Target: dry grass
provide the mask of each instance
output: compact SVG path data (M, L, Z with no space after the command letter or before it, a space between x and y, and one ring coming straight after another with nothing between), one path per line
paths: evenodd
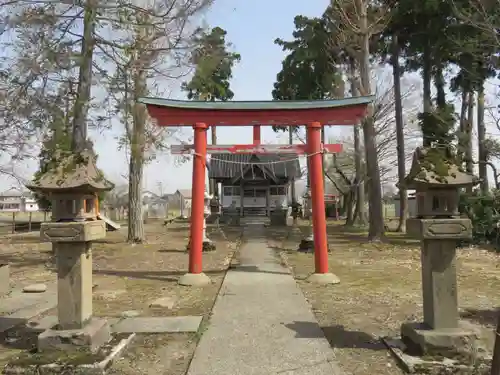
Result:
M204 254L203 265L206 274L211 277L213 284L205 288L187 288L180 286L177 282L180 276L187 272L188 256L185 250L188 240L188 223L170 224L167 229L159 223L153 223L147 226L148 243L140 246L124 245L122 240L114 242L112 238L105 244L101 243L96 245L94 251L94 281L98 286L95 293L94 312L101 316L119 316L123 310L139 310L148 315L197 315L209 313L215 297L229 263L232 253L236 248L236 235L229 235L231 242L225 241L214 227L208 235L217 241L217 251ZM149 304L158 297L171 297L175 302L173 309L166 311L149 309Z
M203 288L190 288L179 286L177 282L178 278L187 272L188 255L185 251L188 240L188 223L174 223L165 228L160 221L151 221L146 226L147 244L131 245L126 243L126 229L115 232L109 232L105 240L97 241L93 248L93 274L94 282L97 286L94 291L94 315L99 316L120 316L124 311L135 310L146 316L202 315L207 320L233 253L239 244L239 232L224 229L223 233L216 227L208 228L209 237L216 243L217 251L203 255L204 271L211 277L213 284ZM127 375L148 373L179 375L185 373L200 334L180 334L164 335L142 335L136 340L127 355L115 364L116 373ZM50 244L39 244L38 233L4 237L0 254L0 263L11 263L12 283L18 287L34 282L55 282L55 275L50 258ZM150 304L159 297L170 297L174 303L172 308L151 308ZM47 313L55 314L54 310Z
M319 286L300 281L314 270L314 255L295 252L302 236L298 230L284 235L273 244L283 251L304 293L311 304L321 326L335 351L339 362L346 372L355 375L381 374L396 375L403 374L378 338L382 336L398 334L402 322L422 319L422 309L419 242L397 234L391 234L386 244L372 244L365 242L366 234L361 232L346 232L338 225L329 228L329 244L332 252L329 258L330 270L340 277L341 284L333 286ZM500 271L497 267L498 255L482 249L463 249L458 252L458 270L459 300L463 318L493 329L496 318L494 309L499 305Z

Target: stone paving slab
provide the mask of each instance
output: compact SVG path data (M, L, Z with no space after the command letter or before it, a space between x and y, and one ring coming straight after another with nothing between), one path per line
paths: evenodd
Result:
M1 308L0 315L0 332L4 332L20 324L24 323L30 319L45 312L57 306L57 294L54 287L49 288L45 293L37 294L14 293L13 295L0 299L0 304Z
M42 302L55 299L55 302L57 302L57 287L55 283L54 283L47 286L47 290L42 293L24 293L21 291L13 291L10 295L0 298L0 315L10 315L18 311Z
M39 332L42 332L46 330L51 329L58 324L58 317L53 315L49 315L40 319L28 321L26 325L28 329ZM113 317L111 318L105 318L110 325L116 324L121 319Z
M338 375L342 373L335 361L334 353L317 322L310 306L287 268L281 265L279 260L255 227L249 228L245 227L245 235L250 241L243 245L240 251L240 265L228 271L215 304L207 331L202 336L188 371L188 375L260 375L265 374L308 375Z
M133 317L127 318L109 317L105 318L111 326L112 333L168 333L193 332L197 332L202 319L202 316L178 316L176 317ZM27 325L30 329L42 332L51 328L59 322L57 316L50 315L37 320L30 321Z
M180 316L176 317L142 317L124 318L111 327L112 331L118 333L170 333L193 332L197 332L200 324L202 320L202 316Z

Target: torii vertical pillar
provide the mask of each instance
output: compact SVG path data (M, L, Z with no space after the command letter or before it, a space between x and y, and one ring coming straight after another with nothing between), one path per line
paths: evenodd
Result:
M253 144L256 145L260 145L261 143L261 126L259 125L253 125Z
M312 214L314 245L315 267L315 273L308 278L308 281L323 284L336 284L340 282L339 278L334 274L328 272L328 246L326 226L326 217L324 195L324 178L323 173L321 132L322 126L319 122L313 122L307 125L307 141L311 183L310 183L312 203Z
M189 269L188 272L179 279L179 284L187 286L201 286L209 284L212 281L202 271L203 228L204 220L205 173L206 169L207 139L207 130L208 126L204 123L196 123L194 126L194 148L193 163L192 186L192 199L190 225Z

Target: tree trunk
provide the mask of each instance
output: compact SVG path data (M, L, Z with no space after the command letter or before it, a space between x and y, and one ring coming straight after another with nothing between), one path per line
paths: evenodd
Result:
M408 207L407 190L404 186L404 180L406 173L405 162L405 147L402 103L401 84L401 71L399 63L399 55L400 55L398 39L394 34L392 44L392 61L394 85L395 115L396 129L397 151L398 174L399 188L399 198L400 204L399 215L398 232L406 232L406 220L408 216Z
M466 126L467 126L466 131L466 147L465 151L466 167L466 171L471 174L472 174L474 170L473 165L472 142L473 119L474 113L473 109L474 107L474 92L472 91L467 95L469 96L468 101L468 112ZM467 193L472 193L472 186L466 188Z
M346 220L345 225L348 226L353 226L355 222L355 213L353 213L354 199L354 192L351 190L350 192L344 195L345 202L345 206L344 211L345 209Z
M484 92L484 86L482 83L478 91L477 104L477 129L478 135L478 162L479 176L481 180L480 187L482 193L485 194L487 193L489 189L486 160L486 151L485 147L486 131L484 119L484 99L485 101Z
M366 226L367 222L367 217L365 195L365 185L363 169L360 130L359 124L357 124L353 127L354 145L355 183L354 190L355 188L356 202L356 209L352 218L354 222L361 226ZM349 70L351 89L351 96L358 96L358 91L356 85L356 64L354 59L350 57ZM354 204L354 191L350 195L351 212Z
M128 242L135 243L142 243L145 239L142 194L142 186L144 162L145 142L145 136L147 117L146 106L138 102L139 98L147 95L147 74L146 70L138 68L133 74L134 84L134 100L132 116L133 120L130 143L129 180L129 205L128 228Z
M87 121L89 106L91 95L92 77L93 55L95 23L97 12L96 6L92 0L85 2L84 13L83 35L81 49L81 55L79 67L79 76L76 100L73 109L72 150L78 153L87 147Z
M457 155L461 162L464 158L465 149L466 149L465 139L467 115L468 101L468 94L464 89L461 94L461 104L459 124L458 143L458 149Z
M424 114L429 114L432 110L431 87L432 74L431 67L432 69L432 64L430 56L429 47L425 47L423 55L423 67L422 71L423 85L423 110ZM428 139L424 138L423 141L423 147L430 146L432 139Z
M132 152L129 162L129 199L128 206L129 204L128 227L128 243L142 243L144 240L144 224L142 194L143 160L139 157L132 157Z
M438 108L441 109L445 109L446 107L446 100L445 87L446 83L443 72L443 64L441 63L436 66L435 70L434 79L436 91L436 103Z
M370 104L367 115L363 122L363 128L365 152L366 173L368 181L369 219L369 232L368 236L369 240L376 241L381 240L384 235L385 228L383 214L380 171L376 146L376 137L375 126L373 116L373 106ZM367 0L357 0L359 7L360 21L359 28L364 32L361 36L362 41L360 54L361 58L359 62L361 86L363 89L363 95L371 95L370 68L370 33L368 23Z

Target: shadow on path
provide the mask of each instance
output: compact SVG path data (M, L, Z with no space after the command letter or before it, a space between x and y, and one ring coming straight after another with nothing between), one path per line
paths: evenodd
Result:
M329 342L332 347L337 348L359 348L373 350L386 350L386 348L380 340L364 332L347 330L341 325L323 327L321 326L322 332ZM296 321L295 323L285 324L285 326L296 333L296 338L322 338L318 331L317 323Z

